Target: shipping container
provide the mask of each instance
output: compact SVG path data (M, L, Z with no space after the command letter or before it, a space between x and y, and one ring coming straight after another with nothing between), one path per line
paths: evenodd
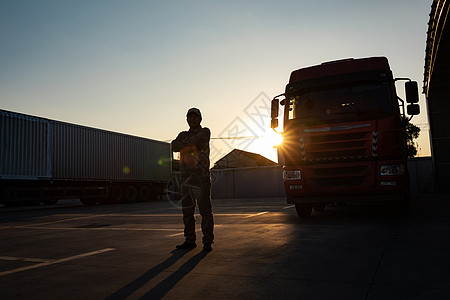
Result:
M170 143L104 130L6 111L0 110L0 201L4 204L37 203L43 201L50 204L61 198L79 198L86 204L102 202L144 201L161 194L171 177L171 154Z
M30 179L47 178L51 177L50 162L50 150L49 131L50 125L48 120L0 110L0 175L1 179Z

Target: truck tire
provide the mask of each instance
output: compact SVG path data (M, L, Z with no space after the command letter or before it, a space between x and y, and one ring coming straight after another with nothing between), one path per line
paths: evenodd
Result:
M313 205L309 203L295 203L295 206L298 216L301 218L307 217L311 215L312 211Z
M181 183L180 174L175 172L172 176L171 180L168 185L167 190L167 196L169 201L176 206L179 207L181 206Z
M80 201L81 201L83 205L88 206L95 205L97 202L97 200L92 198L81 198Z
M126 202L131 203L133 203L137 201L138 197L138 193L137 188L133 185L131 185L126 188L125 197Z
M124 195L123 191L123 187L119 185L115 185L113 186L112 186L110 191L109 192L109 203L116 204L116 203L120 203L123 201Z
M319 212L323 212L325 210L326 204L324 203L317 203L319 204L315 204L313 205L314 211Z
M25 200L24 203L26 206L36 206L40 205L41 201L42 200Z
M148 186L146 185L144 185L139 188L139 197L138 201L144 202L149 200L150 196L150 190Z
M22 205L22 202L19 200L15 200L7 199L9 200L4 200L3 203L6 207L18 207Z
M42 202L46 205L55 205L58 201L58 199L48 199L50 200L45 200Z

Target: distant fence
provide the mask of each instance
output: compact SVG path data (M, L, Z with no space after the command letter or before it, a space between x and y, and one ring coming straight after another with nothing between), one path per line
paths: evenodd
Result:
M211 170L212 184L212 198L246 198L269 197L285 197L285 192L282 177L282 166L267 166L265 167L256 167L217 169ZM412 193L425 193L434 192L433 167L431 157L420 157L408 159L408 166Z
M434 182L433 163L431 157L417 157L413 158L408 158L408 167L410 179L411 189L411 193L430 193L435 191L434 186Z
M282 197L285 195L282 177L282 166L265 166L263 167L251 167L239 168L217 169L211 170L212 184L212 198L242 198L265 197Z

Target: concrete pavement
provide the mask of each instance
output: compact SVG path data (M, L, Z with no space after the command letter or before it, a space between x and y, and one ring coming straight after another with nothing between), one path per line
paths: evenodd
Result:
M209 298L226 299L450 299L450 265L450 196L446 194L419 194L414 196L410 214L407 218L398 218L387 205L359 205L333 206L304 220L298 219L294 208L281 198L241 199L214 200L216 242L211 253L201 253L201 245L190 251L174 251L174 246L183 241L180 209L173 203L165 201L143 203L86 207L78 205L12 209L0 209L0 290L2 299L201 299Z

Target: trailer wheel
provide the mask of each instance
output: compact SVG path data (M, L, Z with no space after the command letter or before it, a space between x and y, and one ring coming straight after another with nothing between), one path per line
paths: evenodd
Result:
M325 210L326 204L324 203L317 203L319 204L315 204L313 205L314 211L321 212L323 212Z
M136 187L132 185L131 185L127 187L125 195L125 198L128 203L132 203L137 201L138 197L138 192Z
M111 189L109 195L109 202L112 203L119 203L122 201L123 197L123 187L119 185L113 185Z
M313 205L308 203L295 203L295 206L298 216L301 218L310 216L312 212Z
M172 176L171 180L168 185L167 190L167 196L170 202L179 207L181 206L181 186L180 181L181 181L179 173L174 173Z
M83 204L84 205L88 206L95 205L97 202L97 200L92 198L81 198L80 200Z
M149 200L150 195L150 191L148 186L144 185L139 188L139 201L143 201L144 202Z
M58 199L52 199L48 200L44 200L43 203L46 205L53 205L57 203L58 201Z
M11 200L7 199L9 200L4 200L3 203L6 207L17 207L22 205L21 201L17 200Z

